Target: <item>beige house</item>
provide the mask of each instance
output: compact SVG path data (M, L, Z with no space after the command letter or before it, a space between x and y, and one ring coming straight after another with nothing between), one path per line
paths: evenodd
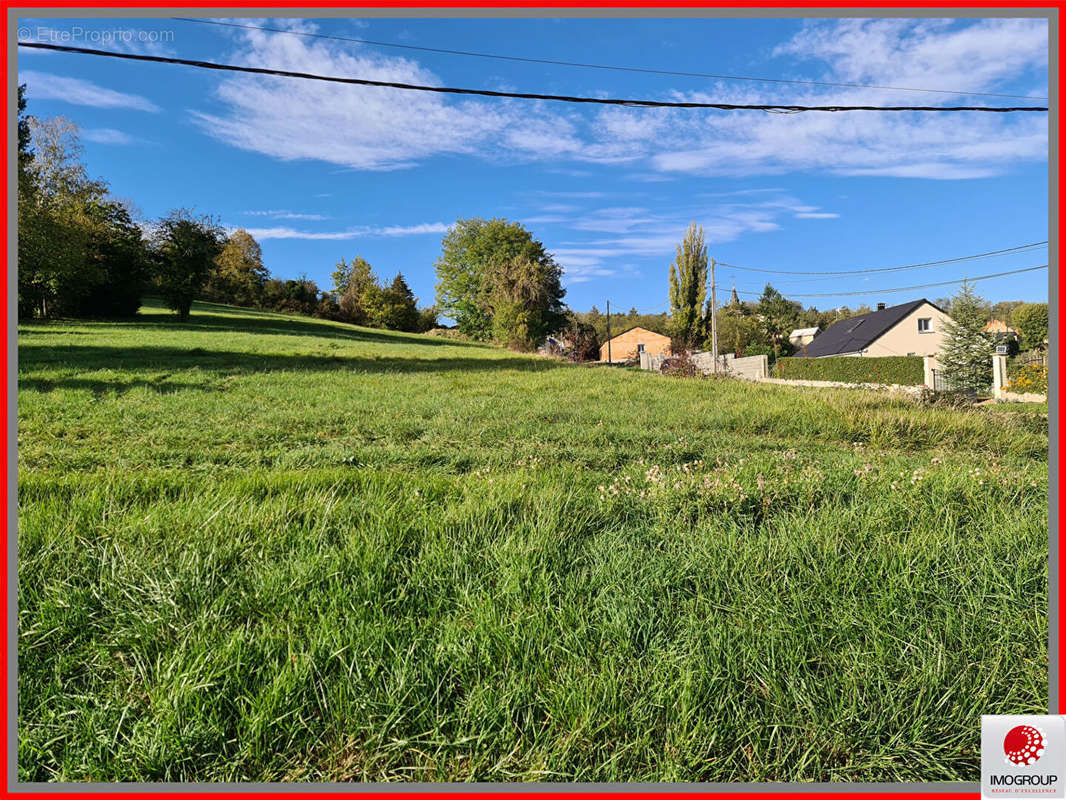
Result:
M945 324L951 318L941 309L924 298L892 307L879 303L875 311L837 322L815 337L806 347L806 357L853 356L936 356L942 348L945 334Z
M653 355L670 355L670 338L663 335L638 326L627 330L604 343L600 348L600 361L620 362L639 358L639 352L646 352Z
M791 344L798 349L802 349L802 346L809 344L819 332L820 328L816 326L812 327L795 329L790 333L788 338Z

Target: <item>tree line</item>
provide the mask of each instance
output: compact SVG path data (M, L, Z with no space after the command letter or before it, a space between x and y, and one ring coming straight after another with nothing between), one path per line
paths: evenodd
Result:
M160 296L184 321L196 299L406 331L425 331L437 325L436 308L417 308L417 301L401 272L389 282L381 282L362 258L336 265L332 290L323 290L306 275L294 280L272 277L263 263L261 247L246 229L227 232L215 217L179 207L157 221L141 222L131 202L113 197L106 181L90 178L82 161L77 125L62 117L40 119L26 113L25 85L18 88L18 315L23 319L38 317L122 318L135 315L146 293Z
M501 219L461 218L445 234L436 263L436 306L421 308L401 272L390 281L379 278L365 258L341 259L334 267L331 287L325 291L309 278L285 279L269 275L256 239L244 228L227 232L214 217L181 207L154 222L140 222L131 203L112 196L105 181L90 178L82 161L76 125L61 117L40 120L26 113L25 86L18 87L18 310L19 317L125 317L135 315L146 292L158 295L184 320L196 299L304 315L393 330L423 332L438 326L438 314L451 318L462 336L527 351L552 341L574 360L597 360L600 344L608 338L608 319L595 306L588 312L575 312L564 304L563 269L522 223ZM735 289L716 315L719 352L743 356L765 354L773 361L795 351L788 334L795 328L826 328L840 320L871 311L867 305L821 310L790 300L768 283L757 300L740 301ZM675 353L711 348L711 305L708 295L708 256L702 228L693 223L687 230L668 271L669 313L641 314L635 309L610 316L611 335L638 325L670 335ZM968 318L998 319L1020 331L1024 345L1042 347L1047 335L1047 305L1009 301L993 304L969 298L961 309ZM950 315L957 297L935 301Z

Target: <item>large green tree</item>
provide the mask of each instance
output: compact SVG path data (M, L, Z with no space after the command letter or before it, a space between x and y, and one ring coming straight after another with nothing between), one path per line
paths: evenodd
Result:
M126 203L111 199L100 199L89 205L85 213L89 221L87 259L84 279L78 282L78 291L68 293L62 311L80 317L129 317L135 315L141 304L141 299L150 279L151 267L141 227L134 221L132 211Z
M377 278L368 262L359 255L349 263L342 258L335 267L332 277L334 294L338 297L341 317L346 321L358 325L369 324L369 314L366 306L367 302L379 288Z
M988 389L992 381L992 358L995 346L993 337L983 332L988 318L985 301L975 292L971 284L964 282L951 302L952 314L944 326L945 334L944 343L937 359L950 386L955 390L979 392Z
M80 160L81 152L76 125L60 116L43 120L25 114L25 102L22 98L19 142L19 240L18 289L20 314L48 316L66 313L79 304L86 287L99 279L92 271L95 265L90 256L93 229L101 223L98 211L106 196L106 184L89 179Z
M364 293L364 301L369 324L375 327L401 331L416 332L419 328L419 313L416 306L416 299L402 274L398 273L388 287L377 287Z
M261 247L251 234L242 228L234 231L226 240L210 271L204 291L205 298L215 301L256 308L262 303L264 286L269 276L268 271L263 264Z
M1044 348L1047 339L1049 327L1049 309L1047 303L1022 303L1013 308L1010 317L1013 326L1021 334L1023 346L1028 349Z
M490 299L490 294L500 291L499 276L513 265L533 264L535 271L547 280L546 288L551 297L546 306L561 308L564 291L551 276L561 274L561 270L539 241L519 223L501 219L459 219L443 238L441 254L435 264L437 279L437 304L441 313L455 320L461 332L476 339L485 340L493 336L492 303L499 304L500 296Z
M559 330L566 322L562 300L561 269L552 259L534 260L521 254L505 261L494 261L488 276L484 304L492 323L492 338L499 343L517 350L530 350L545 339L549 333Z
M757 310L763 329L770 341L775 358L787 354L791 349L788 336L797 323L801 309L798 303L790 301L770 284L766 284L764 291L758 300Z
M215 219L206 215L197 215L187 209L177 209L159 221L153 233L152 242L158 289L170 308L176 311L180 320L188 319L192 303L201 293L215 261L222 251L225 238L224 230ZM317 286L314 301L309 313L313 313L317 300Z
M707 292L708 257L703 228L692 221L681 242L677 247L674 261L669 268L669 297L672 323L671 327L672 345L674 352L694 350L704 338L709 317L705 304Z
M758 352L765 352L771 348L771 343L758 318L751 314L745 307L738 305L728 305L719 311L717 322L719 349L722 354L731 353L739 357Z

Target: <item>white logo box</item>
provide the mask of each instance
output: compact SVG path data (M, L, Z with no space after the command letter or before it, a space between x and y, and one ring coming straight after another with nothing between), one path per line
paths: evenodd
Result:
M984 715L981 719L981 798L1008 800L1012 798L1063 798L1066 772L1066 718L1060 715Z

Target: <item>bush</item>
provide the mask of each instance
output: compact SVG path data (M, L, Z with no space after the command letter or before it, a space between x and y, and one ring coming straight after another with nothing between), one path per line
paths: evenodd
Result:
M702 372L696 365L691 354L687 350L682 350L679 354L664 360L660 368L660 374L678 377L702 377Z
M1042 348L1048 336L1049 324L1049 312L1047 303L1026 303L1016 307L1012 312L1011 317L1012 324L1022 336L1023 344L1027 349Z
M1048 394L1048 367L1039 363L1030 363L1016 368L1013 372L1006 387L1007 391L1018 393Z
M850 383L865 383L911 385L922 385L924 381L923 359L919 356L889 356L877 357L781 358L774 365L773 377L786 379L835 381Z

